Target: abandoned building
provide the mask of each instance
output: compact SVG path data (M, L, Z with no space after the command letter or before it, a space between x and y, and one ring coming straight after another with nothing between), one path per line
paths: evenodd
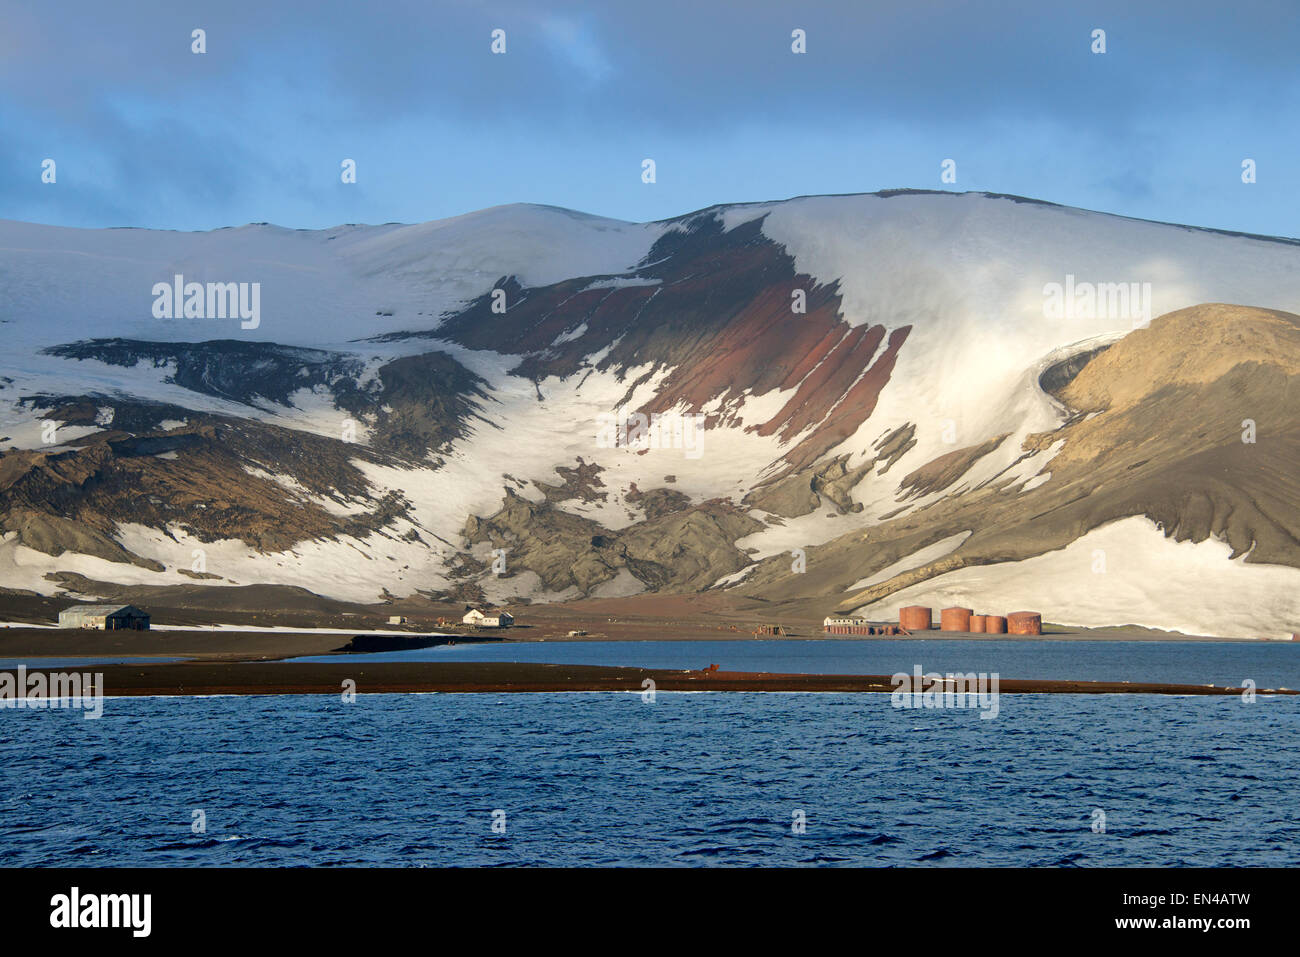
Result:
M76 605L59 612L59 627L105 630L148 630L150 626L150 618L149 614L131 605Z

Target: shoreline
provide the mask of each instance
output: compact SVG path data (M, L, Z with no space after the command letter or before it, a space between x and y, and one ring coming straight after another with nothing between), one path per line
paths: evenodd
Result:
M104 697L302 694L341 695L345 681L355 682L355 693L550 693L572 691L642 692L648 679L657 691L879 693L892 694L896 689L890 675L830 675L680 670L506 662L348 662L314 663L240 661L188 662L152 665L118 664L74 669L101 673ZM1244 692L1240 687L1160 683L999 678L999 694L1141 694L1235 696ZM1256 689L1256 695L1298 695L1296 689ZM59 672L59 668L25 668L27 675ZM16 684L17 667L0 667L0 675L14 675L9 684Z
M802 640L1028 641L1269 643L1295 641L1297 622L1278 622L1275 630L1245 634L1225 626L1215 635L1192 634L1133 623L1081 626L1056 622L1045 609L1042 635L1026 636L928 630L908 636L826 635L822 623L831 609L826 599L772 600L727 592L679 593L653 592L618 598L584 598L561 602L535 602L522 598L504 600L516 617L515 626L501 635L472 631L461 623L467 602L416 595L371 602L342 601L299 589L265 585L118 586L89 580L79 583L79 592L99 602L130 603L150 613L154 631L171 637L170 648L154 650L159 642L147 633L123 633L76 637L57 627L58 614L74 600L70 594L56 597L0 589L0 657L59 654L100 654L231 654L276 657L334 652L352 636L445 634L455 641L630 641L765 640L766 632L780 627L788 638ZM1034 606L1034 596L1026 595L1026 607ZM1130 613L1118 608L1116 618Z
M725 641L730 642L816 641L821 642L931 642L935 641L1045 643L1078 641L1162 643L1181 642L1263 645L1289 644L1293 642L1268 639L1186 637L1158 637L1141 633L1097 634L1069 632L1030 636L988 635L957 632L928 631L906 636L863 636L811 635L761 636L724 630L711 634L639 624L612 633L591 632L583 636L548 633L541 623L512 628L501 633L428 630L343 631L339 630L210 630L154 628L150 630L112 632L18 626L0 628L0 659L108 658L115 659L167 657L198 661L272 661L308 656L336 655L343 659L359 653L450 644L465 645L624 643Z

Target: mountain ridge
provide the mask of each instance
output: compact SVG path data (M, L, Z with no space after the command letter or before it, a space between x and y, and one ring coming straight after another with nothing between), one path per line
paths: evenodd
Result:
M1011 531L1069 548L1117 522L1153 555L1163 531L1193 551L1170 554L1175 583L1223 562L1295 571L1295 464L1292 354L1260 346L1271 321L1291 326L1300 297L1296 241L1136 220L998 194L892 191L718 206L651 224L628 224L542 206L517 205L411 226L109 236L90 230L47 250L11 221L0 222L0 317L10 348L0 367L0 475L23 476L0 486L0 587L57 594L68 581L179 585L200 573L226 585L280 584L356 602L390 594L556 602L585 595L730 588L797 604L887 614L885 601L943 590L970 568L1036 562L1057 549L1004 545L984 531L882 586L851 586L963 532L982 509ZM157 320L148 314L148 287L174 269L197 281L261 281L265 322L253 338L215 320ZM1203 608L1177 626L1276 635L1300 613L1281 598L1272 573L1235 582L1221 612ZM1104 314L1051 320L1043 307L1043 284L1077 276L1081 283L1147 283L1150 317ZM1170 377L1164 392L1133 389L1134 373L1161 368L1159 354L1124 358L1149 337L1176 344L1215 331L1200 383ZM1224 432L1198 454L1220 458L1235 487L1189 456L1208 414L1223 418L1234 403L1256 408L1261 479ZM1126 465L1067 528L1053 518L1085 507L1062 502L1041 511L1094 445L1094 460ZM1061 596L1049 574L1019 604L1058 602L1055 619L1092 627L1116 624L1093 598ZM604 445L598 420L676 423L677 447ZM1152 584L1147 611L1123 619L1166 628L1175 616ZM140 507L108 487L128 479L171 508ZM1124 409L1096 406L1102 386L1133 399ZM1192 422L1171 445L1168 416ZM1143 441L1158 450L1144 463L1128 452ZM1254 356L1255 367L1222 358L1233 350Z

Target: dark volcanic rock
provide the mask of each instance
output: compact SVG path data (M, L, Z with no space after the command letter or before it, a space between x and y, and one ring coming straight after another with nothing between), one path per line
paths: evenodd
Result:
M584 595L613 578L625 567L648 588L698 592L749 564L749 558L734 545L737 539L760 530L763 526L730 503L718 500L661 515L618 530L607 529L592 520L559 509L549 502L533 503L507 489L503 507L489 518L470 517L463 532L469 545L484 544L507 550L508 576L527 570L537 574L548 590L558 592L575 587Z
M332 387L342 381L355 381L364 367L358 358L323 350L238 340L213 340L201 342L158 342L114 338L87 340L46 348L45 354L81 360L93 359L112 365L131 367L145 361L156 368L174 365L175 371L166 379L189 390L246 404L256 404L258 398L288 406L293 392L318 386Z
M366 364L355 355L262 342L220 340L192 343L157 342L98 338L45 349L48 354L79 360L95 360L128 368L144 362L156 367L175 367L166 380L192 391L253 406L269 402L292 408L294 394L303 389L328 391L339 411L340 438L348 414L364 420L371 426L373 446L413 460L423 460L429 453L442 451L453 440L464 435L469 418L481 416L487 385L443 350L394 359L379 368L377 380L360 385ZM54 417L69 424L95 424L98 405L105 403L125 406L117 410L112 425L131 432L155 428L163 418L185 418L187 411L174 406L102 399L61 399ZM140 415L151 408L152 420Z

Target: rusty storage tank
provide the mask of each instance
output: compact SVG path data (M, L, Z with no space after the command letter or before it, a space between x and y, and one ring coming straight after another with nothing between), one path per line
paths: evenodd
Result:
M969 630L972 609L959 607L952 607L941 610L941 631L960 631L964 632Z
M1040 613L1029 611L1010 612L1007 617L1007 623L1008 633L1020 635L1041 635L1041 617Z
M972 633L984 633L986 625L986 615L981 615L973 614L970 616L969 631Z
M909 606L900 609L900 626L910 631L933 629L932 611L929 607L917 606Z
M1004 616L986 615L984 618L984 629L985 633L994 634L1005 634L1007 631L1007 620Z

